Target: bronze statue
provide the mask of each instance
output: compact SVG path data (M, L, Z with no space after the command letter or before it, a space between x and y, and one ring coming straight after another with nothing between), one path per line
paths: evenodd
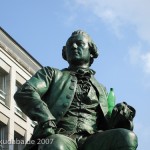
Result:
M81 30L77 30L72 33L71 37L67 40L66 44L63 48L62 53L63 58L69 63L69 67L61 70L49 67L44 67L40 70L15 93L14 97L18 105L25 114L31 119L38 122L38 124L35 128L30 141L35 141L31 144L27 144L25 148L27 150L68 150L136 150L137 146L137 138L133 131L133 119L135 115L135 109L124 102L116 105L114 108L111 116L108 115L107 93L105 87L94 78L95 71L89 68L93 62L98 56L98 51L96 46L88 34Z

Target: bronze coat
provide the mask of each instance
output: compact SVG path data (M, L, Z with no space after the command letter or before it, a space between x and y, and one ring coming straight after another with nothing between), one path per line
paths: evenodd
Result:
M43 121L51 120L55 120L56 123L62 118L67 111L74 97L75 92L77 84L77 79L71 72L64 69L65 70L60 70L53 68L48 67L44 67L44 68L40 70L29 80L15 93L14 97L18 105L27 116L33 120L40 122ZM105 89L103 85L97 82L93 75L92 76L90 80L93 86L96 90L97 95L99 100L100 107L101 109L102 115L105 119L105 117L108 111L107 98L107 94Z

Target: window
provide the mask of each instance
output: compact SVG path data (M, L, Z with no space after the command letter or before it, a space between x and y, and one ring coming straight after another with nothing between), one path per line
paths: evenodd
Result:
M1 143L0 146L0 150L3 149L1 150L6 149L8 148L7 140L8 136L8 130L7 126L3 124L0 122L0 139Z
M4 103L5 104L6 100L5 102L6 96L6 73L4 71L0 70L0 102Z
M14 150L23 150L23 149L25 146L25 140L24 136L20 135L18 132L14 131L14 139L15 143L14 146Z
M18 106L16 102L17 101L14 101L15 107L15 113L21 117L25 119L26 119L26 116L21 110ZM18 82L16 82L15 91L16 92L21 86L22 85Z

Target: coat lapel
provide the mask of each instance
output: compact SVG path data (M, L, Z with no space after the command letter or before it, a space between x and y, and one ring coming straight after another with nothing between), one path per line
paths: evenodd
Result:
M97 91L98 95L99 101L100 106L104 114L104 116L107 114L108 110L107 98L107 94L104 87L102 87L104 86L99 83L98 82L94 77L93 74L90 80L93 85Z

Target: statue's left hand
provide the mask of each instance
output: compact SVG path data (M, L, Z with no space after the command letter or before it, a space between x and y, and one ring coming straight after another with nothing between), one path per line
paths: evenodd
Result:
M111 119L110 118L111 127L114 128L125 128L131 130L133 130L133 119L135 116L135 112L136 112L134 108L126 103L127 102L124 102L117 104L114 108L112 112Z
M123 116L126 118L124 119L131 120L132 121L135 116L135 112L136 112L134 108L126 103L127 102L124 102L117 104L114 108L113 110L115 114L116 110L118 112Z

